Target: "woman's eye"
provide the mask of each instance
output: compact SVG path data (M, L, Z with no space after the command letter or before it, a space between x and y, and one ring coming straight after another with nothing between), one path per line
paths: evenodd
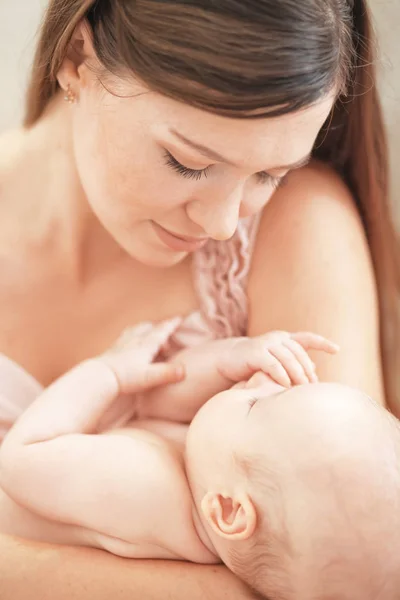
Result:
M188 179L192 179L197 181L207 176L211 167L210 166L200 170L191 169L183 165L169 152L165 149L164 156L167 166L172 169L180 175ZM280 187L284 183L286 176L282 177L275 177L265 172L258 172L256 176L260 184L269 184L274 190Z
M210 167L200 170L196 170L188 168L183 165L172 156L169 152L165 150L165 158L167 166L171 168L182 176L189 179L199 180L203 177L207 177Z

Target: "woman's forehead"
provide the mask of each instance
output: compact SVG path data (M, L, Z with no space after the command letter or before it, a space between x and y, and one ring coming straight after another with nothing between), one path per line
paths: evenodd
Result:
M250 162L261 162L260 168L280 168L284 165L304 160L310 152L320 129L326 120L333 105L333 98L325 98L316 104L300 111L278 117L257 119L231 119L179 104L170 111L167 106L165 112L158 110L159 121L154 121L154 130L157 136L178 143L180 148L197 151L195 147L203 147L225 159L220 162L240 163L244 157Z
M310 154L319 131L329 114L334 102L334 94L327 95L311 106L278 117L248 118L232 118L209 112L152 91L138 83L120 81L116 95L107 93L104 103L104 118L113 120L113 124L126 132L130 139L137 139L138 133L151 137L160 144L167 143L178 145L178 149L198 158L201 154L193 150L193 146L203 146L227 159L219 162L233 163L255 171L277 169L303 160ZM183 138L193 143L191 148L184 144ZM212 157L210 162L216 161Z

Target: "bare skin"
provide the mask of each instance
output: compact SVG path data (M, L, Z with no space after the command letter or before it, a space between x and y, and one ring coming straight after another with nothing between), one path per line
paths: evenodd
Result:
M375 286L367 247L352 198L338 177L327 168L313 164L290 175L286 185L274 193L272 184L256 184L255 173L266 170L274 177L284 177L288 169L275 168L300 161L310 153L318 132L330 110L334 98L328 98L300 113L270 120L238 122L211 115L152 94L122 99L106 93L86 66L66 59L57 78L64 89L69 82L79 101L70 107L58 97L35 128L28 132L15 131L0 138L0 351L22 365L45 386L78 362L109 348L124 328L146 320L161 320L199 308L191 276L191 254L171 254L156 239L146 224L152 219L182 235L228 239L236 228L238 217L263 211L249 285L249 335L263 334L268 330L310 330L335 339L342 353L329 362L322 355L314 357L321 380L331 380L358 386L375 398L384 402L380 369ZM0 577L4 598L45 598L49 590L59 598L108 597L120 593L120 598L139 594L142 599L165 598L166 589L175 598L237 598L248 598L242 586L223 570L207 567L135 564L84 551L23 545L1 537L2 559ZM167 135L168 125L235 161L236 167L204 158ZM162 150L164 146L189 168L200 170L212 164L209 177L200 181L183 179L163 163ZM78 31L87 58L94 58L90 41ZM136 83L127 82L126 93L137 91Z
M0 570L1 580L0 589L3 597L15 600L52 600L56 594L58 599L63 600L92 598L98 600L107 600L111 596L117 600L132 600L135 596L146 600L155 600L166 597L166 589L171 598L182 600L189 597L193 600L250 600L254 597L236 577L227 569L218 565L206 566L168 561L142 561L123 559L95 550L35 544L21 541L5 536L0 536L0 549L2 558Z

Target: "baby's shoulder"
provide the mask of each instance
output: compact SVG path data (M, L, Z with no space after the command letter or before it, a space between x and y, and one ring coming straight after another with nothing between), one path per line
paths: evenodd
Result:
M137 529L134 535L129 535L129 522L125 526L126 539L122 541L102 536L100 547L122 556L134 558L151 558L187 560L200 563L211 563L218 562L217 558L204 546L194 522L193 516L195 508L186 473L184 459L184 451L188 426L160 420L146 420L141 421L133 421L123 428L114 430L101 435L121 435L133 438L135 442L144 443L148 450L138 465L134 465L134 457L126 457L132 464L132 477L136 478L136 500L142 495L141 501L136 504L143 507L142 520L146 519L151 523L154 534L144 541L137 542ZM141 458L137 454L136 459Z
M159 445L164 449L175 453L177 452L183 455L185 447L188 429L188 425L170 421L154 419L144 419L142 420L134 420L129 422L125 431L129 434L129 431L135 431L135 436L142 435Z

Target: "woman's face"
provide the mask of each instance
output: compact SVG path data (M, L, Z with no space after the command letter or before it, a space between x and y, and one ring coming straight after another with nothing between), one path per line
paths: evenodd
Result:
M329 114L333 101L330 97L307 109L278 118L260 119L234 119L217 116L170 99L150 91L137 82L118 80L107 81L108 92L88 68L81 65L76 103L65 108L73 111L72 122L75 159L84 192L93 211L107 231L131 256L144 264L161 267L170 266L180 261L189 253L199 248L209 239L226 240L234 234L239 218L255 214L267 204L275 189L290 170L300 167L308 161L318 132Z

